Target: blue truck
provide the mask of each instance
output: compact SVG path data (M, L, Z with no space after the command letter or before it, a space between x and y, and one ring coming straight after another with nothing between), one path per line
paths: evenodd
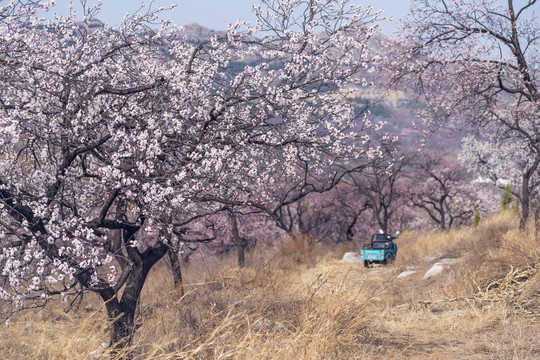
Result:
M373 264L377 263L382 264L387 264L395 260L397 253L397 245L393 241L399 234L399 230L394 237L390 234L381 233L372 235L370 243L364 244L360 254L366 268L369 268Z

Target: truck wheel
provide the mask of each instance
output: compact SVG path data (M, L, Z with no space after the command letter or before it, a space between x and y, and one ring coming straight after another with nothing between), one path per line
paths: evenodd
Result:
M384 260L382 260L382 264L384 265L388 264L388 258L384 258Z
M367 268L369 268L369 261L368 260L364 260L364 266Z

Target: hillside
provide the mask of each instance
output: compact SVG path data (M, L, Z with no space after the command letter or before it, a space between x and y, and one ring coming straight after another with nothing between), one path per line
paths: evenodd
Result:
M392 265L366 270L362 264L342 264L338 260L347 249L310 248L301 242L291 242L282 249L259 248L249 254L247 269L236 269L234 258L197 258L184 268L185 277L184 296L180 289L173 289L170 270L164 262L151 273L151 279L143 291L139 320L142 324L132 349L133 359L472 359L512 358L517 359L535 359L540 357L540 275L538 269L540 254L533 238L515 231L515 218L509 213L483 222L478 228L466 228L445 233L405 233L400 237L398 258ZM0 357L6 359L91 359L118 358L108 353L106 312L99 306L100 302L89 294L69 312L64 312L70 304L52 303L43 310L33 310L15 317L9 326L0 327ZM436 263L442 263L445 271L426 279L425 273Z
M400 138L402 144L407 147L417 147L424 138L422 122L417 115L418 110L425 108L425 104L413 98L411 94L400 91L388 90L383 78L376 72L366 71L359 74L359 78L365 78L368 82L373 83L373 86L359 88L356 96L351 98L357 109L364 109L368 104L370 113L370 120L384 123L383 131ZM460 147L463 133L454 129L447 131L441 129L428 139L428 146L438 149L445 149L445 151L453 151ZM192 44L197 44L215 35L220 36L226 33L210 29L195 23L191 23L183 26L179 35ZM377 33L369 42L369 48L371 52L385 56L385 44L392 43L392 39L381 33ZM238 70L247 65L257 65L257 58L251 58L241 62L234 63ZM102 28L106 25L97 19L91 21L89 25L90 30Z

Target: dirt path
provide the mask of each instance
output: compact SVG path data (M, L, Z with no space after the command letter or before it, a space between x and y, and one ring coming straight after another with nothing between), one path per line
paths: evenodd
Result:
M483 307L466 300L449 300L450 287L459 285L459 269L460 259L439 257L425 258L410 264L395 263L387 266L377 266L367 269L360 263L329 263L306 269L301 274L300 279L305 286L320 286L319 293L324 295L341 290L355 292L363 301L366 318L366 325L371 331L372 336L366 339L366 344L372 349L374 354L394 359L540 359L540 317L531 317L513 313L507 303L496 303ZM320 285L324 277L324 286Z

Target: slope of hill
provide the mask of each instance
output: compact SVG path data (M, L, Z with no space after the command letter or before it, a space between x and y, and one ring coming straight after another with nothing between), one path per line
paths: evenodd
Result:
M185 284L183 289L173 289L171 272L165 262L152 272L148 286L144 288L138 320L142 323L129 354L136 359L309 359L492 359L496 358L535 359L540 357L540 276L539 272L540 254L534 237L516 231L516 220L510 212L485 221L477 228L465 228L445 233L405 233L399 238L400 246L397 261L390 266L365 269L362 264L342 264L337 261L346 249L330 252L326 249L307 249L294 241L283 249L259 248L249 254L248 268L238 269L233 258L198 258L185 267ZM107 319L99 301L89 294L69 313L70 303L51 303L44 309L31 311L14 317L10 325L0 327L0 357L6 359L48 358L65 359L119 359L122 354L112 354L107 345ZM424 273L436 262L445 263L443 272L427 278ZM401 276L405 270L417 272Z
M407 147L417 147L424 137L422 123L417 115L418 111L426 107L423 103L414 99L411 95L400 91L389 91L383 79L375 72L365 72L359 75L369 82L373 82L373 86L360 88L356 96L350 99L358 109L363 109L367 104L369 107L371 120L384 123L383 131L400 138L403 145ZM439 131L429 139L428 145L451 152L460 147L463 132L452 129L447 129L451 131ZM185 38L189 43L196 44L208 39L215 35L224 35L225 31L215 31L195 23L185 25L179 35ZM377 33L369 42L369 47L371 52L384 55L386 45L393 41L382 33ZM247 65L253 65L257 63L256 57L232 64L240 70ZM104 23L96 19L89 23L90 30L104 27Z

